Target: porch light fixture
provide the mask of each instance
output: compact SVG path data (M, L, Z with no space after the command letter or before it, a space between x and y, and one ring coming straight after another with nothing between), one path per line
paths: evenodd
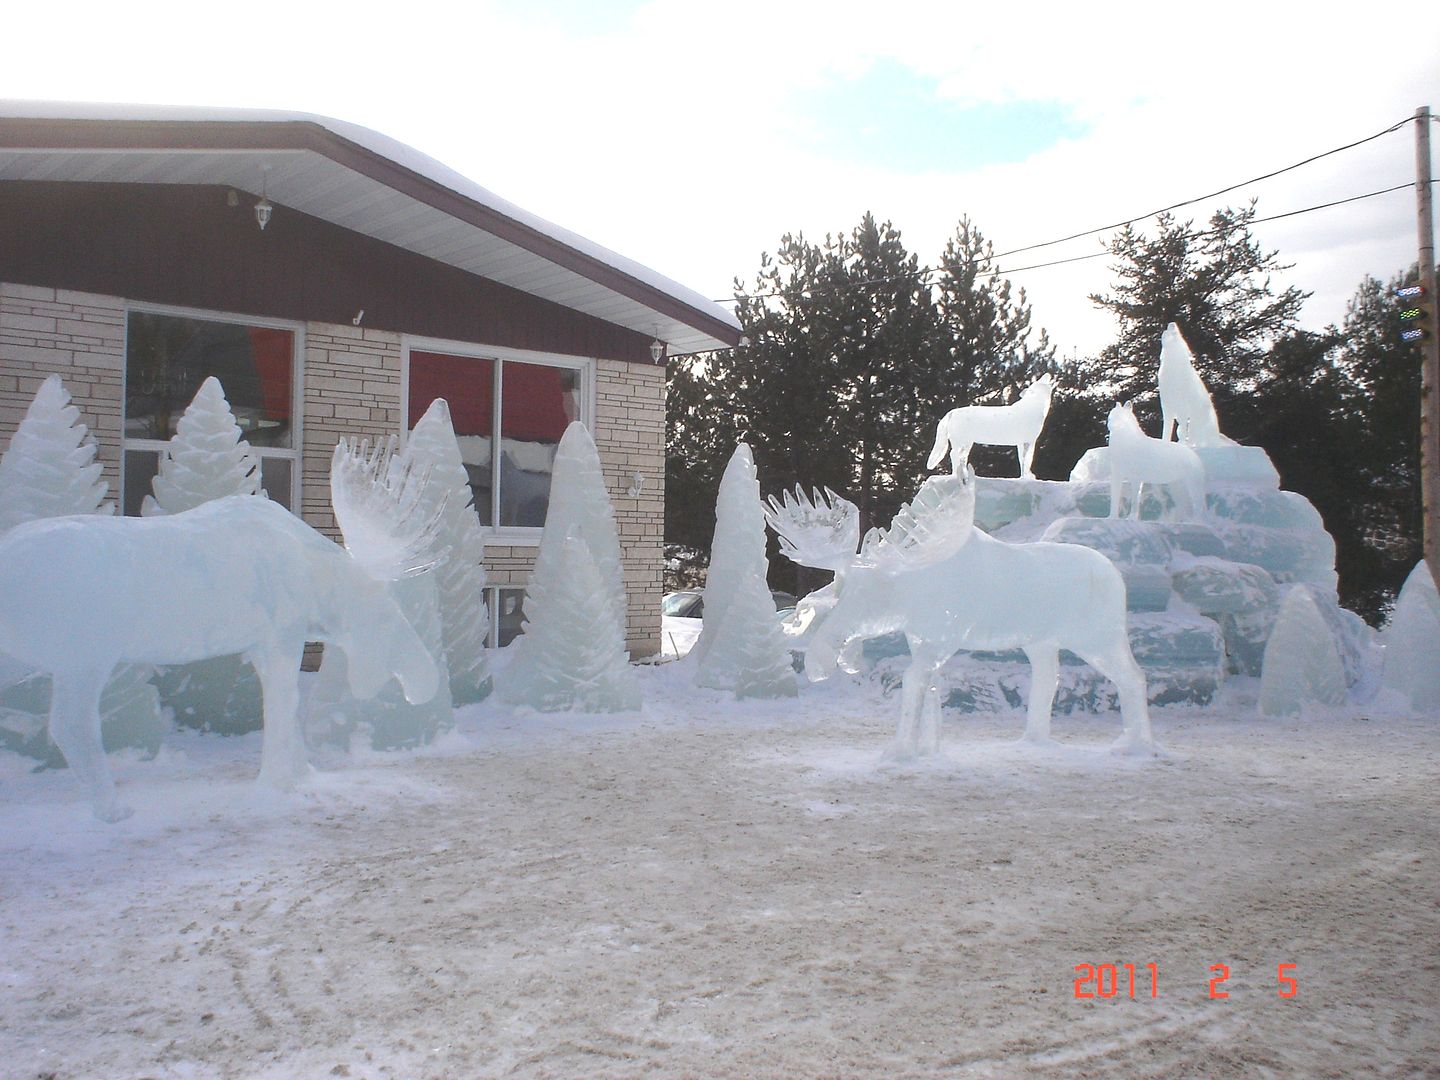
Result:
M262 177L262 198L255 204L254 211L255 217L260 230L264 231L272 216L273 206L268 199L266 192L269 167L265 165Z
M658 338L658 331L657 336L651 343L649 347L650 354L653 362L658 365L664 357L666 349L666 344Z

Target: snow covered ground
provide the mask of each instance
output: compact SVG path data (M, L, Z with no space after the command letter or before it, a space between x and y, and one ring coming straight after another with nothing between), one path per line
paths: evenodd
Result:
M489 704L462 709L459 730L430 751L330 761L294 796L257 791L258 739L174 734L156 761L116 761L122 797L137 813L115 826L95 822L65 772L30 774L20 757L0 757L0 1075L23 1078L809 1076L1420 1076L1440 1071L1440 866L1440 720L1327 714L1280 721L1255 717L1253 683L1212 709L1156 709L1155 732L1171 756L1154 762L1108 755L1117 716L1057 716L1054 747L1017 745L1020 716L945 716L943 756L916 768L880 764L899 706L872 684L837 678L786 702L737 703L684 685L678 664L641 669L647 704L638 718L514 717ZM1077 1000L1076 964L1129 964L1137 969L1136 992ZM1225 1000L1208 995L1215 964L1229 965ZM1281 998L1278 965L1293 964L1299 992Z

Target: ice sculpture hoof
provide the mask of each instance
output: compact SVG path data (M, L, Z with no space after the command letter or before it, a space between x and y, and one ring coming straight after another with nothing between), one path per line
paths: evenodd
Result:
M106 807L94 807L94 816L100 821L111 824L117 823L130 817L134 812L133 808L128 806L116 803Z
M883 764L906 764L913 763L919 756L918 751L913 747L902 743L892 742L883 753L881 760Z
M1123 735L1111 744L1110 750L1113 754L1136 757L1165 758L1169 756L1159 745L1148 739L1143 739L1127 735Z

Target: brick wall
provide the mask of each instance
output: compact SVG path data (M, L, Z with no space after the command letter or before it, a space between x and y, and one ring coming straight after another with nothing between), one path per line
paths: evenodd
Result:
M111 500L118 499L120 484L120 450L125 338L125 311L122 299L59 289L0 283L0 446L8 445L9 437L17 427L41 383L52 373L60 374L84 422L96 440Z
M382 441L402 432L401 399L401 339L397 333L315 322L306 325L302 378L304 394L302 449L302 515L309 524L339 540L330 505L329 470L334 448L340 436Z
M662 592L664 503L665 402L665 373L662 367L600 360L597 364L594 438L600 453L607 487L617 519L629 607L627 646L635 657L652 655L660 650L660 607ZM638 496L629 496L638 472L643 479Z

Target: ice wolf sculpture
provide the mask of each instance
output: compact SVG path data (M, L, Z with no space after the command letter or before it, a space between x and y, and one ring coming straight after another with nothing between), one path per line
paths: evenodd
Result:
M426 569L414 559L432 526L414 513L421 477L395 476L379 498L372 477L388 472L388 454L351 449L342 440L332 461L332 496L347 548L335 544L264 496L229 496L174 515L147 518L59 517L23 524L0 538L0 650L53 677L49 732L89 794L97 817L112 821L124 817L102 746L97 706L101 690L117 662L182 663L235 653L245 653L260 677L265 711L260 782L287 789L308 769L296 714L301 656L306 640L329 641L347 654L351 687L360 698L373 695L393 674L413 702L427 701L439 686L436 665L386 590L385 580Z
M1161 440L1181 442L1190 447L1212 447L1233 444L1219 431L1218 419L1212 400L1201 378L1195 369L1193 354L1176 323L1171 322L1162 335L1161 354L1158 375L1158 386L1162 410Z
M1143 488L1146 483L1166 484L1174 506L1175 520L1188 521L1198 519L1205 507L1205 467L1194 451L1185 445L1151 438L1142 431L1129 403L1120 403L1113 408L1107 418L1110 442L1109 464L1111 491L1110 517L1121 517L1127 485L1131 487L1131 517L1139 518Z
M937 468L949 448L953 476L962 476L967 467L970 450L977 443L1015 446L1023 478L1033 479L1032 465L1035 446L1049 412L1054 388L1053 378L1046 373L1023 391L1018 401L1008 406L965 406L951 410L938 422L936 440L927 463L929 469Z
M856 506L830 493L772 498L766 516L780 538L782 551L796 563L836 571L836 603L817 626L806 653L805 670L812 682L826 679L837 663L846 664L846 646L857 640L899 630L907 637L912 660L903 680L901 714L890 756L903 759L937 751L940 707L937 681L940 669L958 650L1024 650L1032 673L1024 737L1036 741L1049 739L1061 648L1070 650L1117 684L1124 727L1117 748L1140 752L1152 747L1145 677L1133 657L1128 640L1125 583L1112 563L1098 552L1074 545L1051 543L1011 544L993 538L973 526L976 482L969 470L962 477L931 477L884 531L872 528L854 554Z

